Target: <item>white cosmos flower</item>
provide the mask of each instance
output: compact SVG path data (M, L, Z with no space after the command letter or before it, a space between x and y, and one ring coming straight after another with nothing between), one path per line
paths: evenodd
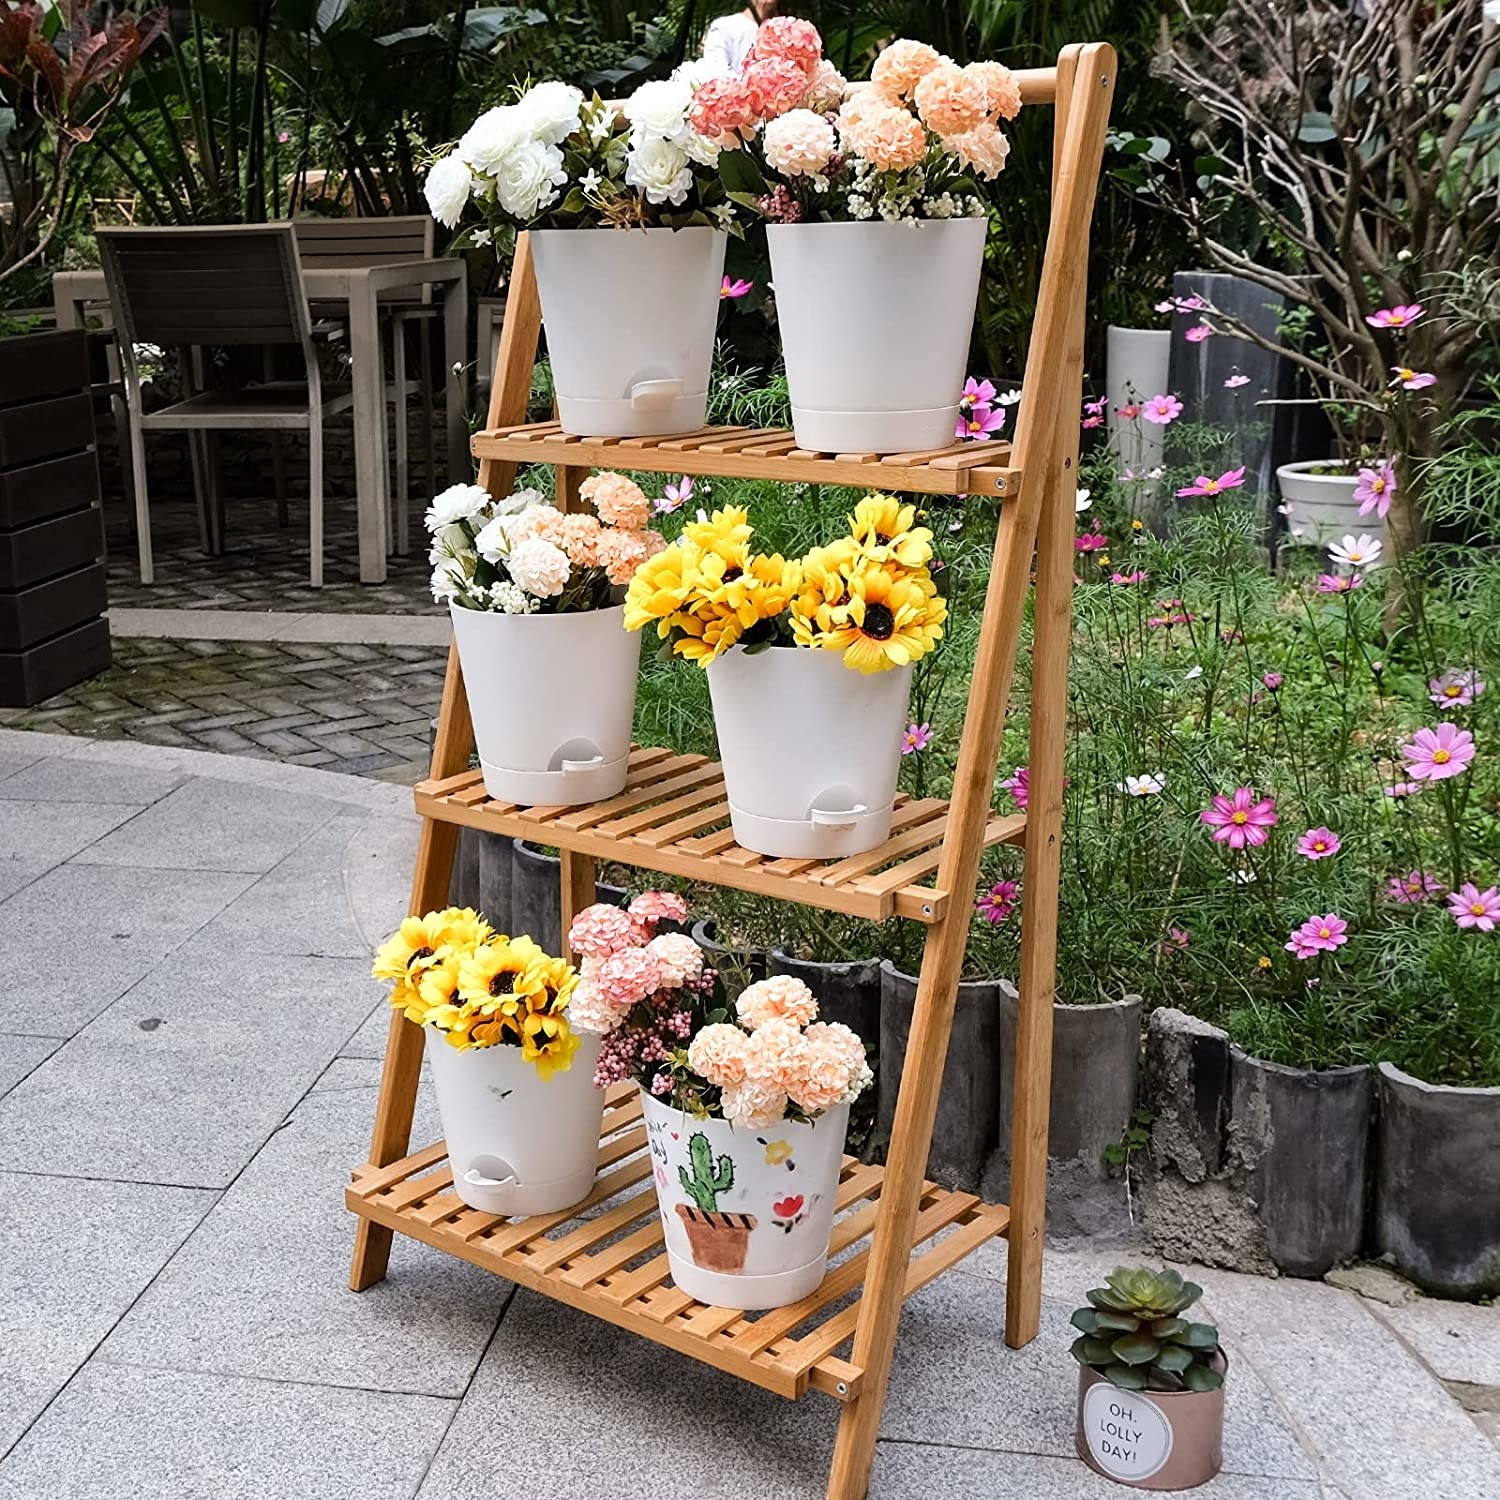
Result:
M1147 772L1137 776L1127 775L1123 782L1117 784L1117 790L1124 791L1134 797L1158 795L1165 789L1165 773L1151 773Z
M533 137L547 145L556 146L581 128L581 112L585 97L581 90L559 81L548 81L533 87L521 100L518 106L523 120Z
M1200 663L1187 671L1184 675L1184 680L1192 681L1202 675L1204 669Z
M476 484L456 484L441 493L431 502L426 517L427 530L434 533L454 523L472 518L489 505L491 498L488 491Z
M1378 565L1383 549L1382 542L1366 534L1357 537L1346 534L1339 543L1330 544L1328 548L1329 554L1337 562L1353 568L1372 568Z
M1090 508L1091 489L1079 488L1076 493L1075 504L1075 513L1082 513Z
M440 159L429 170L423 190L431 214L438 222L451 229L457 225L470 195L472 176L469 166L455 153Z
M677 206L684 202L693 184L690 160L686 150L668 140L657 137L648 137L632 143L628 150L625 178L627 185L639 189L651 204L671 203Z
M1256 882L1257 878L1255 871L1248 868L1239 868L1230 871L1226 878L1231 884L1246 885Z
M1013 388L1010 390L997 396L996 404L1003 407L1007 407L1015 404L1021 400L1022 392L1020 388Z

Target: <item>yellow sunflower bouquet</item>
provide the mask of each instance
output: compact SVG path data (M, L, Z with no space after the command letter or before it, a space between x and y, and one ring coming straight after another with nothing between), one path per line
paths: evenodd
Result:
M418 1024L435 1028L457 1050L515 1045L543 1080L568 1069L580 1043L565 1014L579 974L566 960L548 955L529 936L508 937L497 932L472 908L452 908L406 919L376 953L373 977L392 983L390 1004Z
M867 674L907 665L934 649L942 634L947 608L929 569L932 531L917 524L916 508L890 495L872 493L860 501L849 518L848 534L797 559L755 552L747 511L737 508L722 509L688 524L678 541L641 565L631 580L625 603L625 628L636 631L652 623L674 652L705 667L731 647L793 646L841 651L846 666Z

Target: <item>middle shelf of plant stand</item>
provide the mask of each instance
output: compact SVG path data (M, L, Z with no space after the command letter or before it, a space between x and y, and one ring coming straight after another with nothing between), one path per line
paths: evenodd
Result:
M734 840L721 767L704 756L638 746L633 750L625 790L613 798L580 807L527 807L491 799L477 768L440 781L423 781L414 790L419 815L672 875L880 921L895 915L931 924L943 917L951 893L924 882L939 868L949 806L943 799L898 797L889 837L875 849L840 859L772 859L744 848ZM991 814L985 829L985 846L1024 842L1025 816Z
M382 1167L358 1165L345 1195L350 1211L532 1289L795 1400L812 1387L845 1402L859 1395L863 1372L837 1353L854 1335L885 1169L844 1157L828 1272L819 1287L800 1301L759 1314L699 1303L671 1284L638 1090L632 1083L609 1090L601 1131L597 1182L587 1198L567 1210L514 1220L468 1207L454 1193L443 1141ZM1008 1232L1009 1209L925 1182L920 1196L903 1294L911 1295L978 1247Z

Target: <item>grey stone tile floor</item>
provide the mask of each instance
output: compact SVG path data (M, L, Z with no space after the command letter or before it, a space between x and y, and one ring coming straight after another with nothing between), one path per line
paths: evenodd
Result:
M817 1394L791 1404L401 1238L386 1281L357 1297L345 1287L353 1223L341 1205L347 1169L363 1155L379 1077L384 1001L366 972L370 948L402 913L417 834L406 791L364 778L184 749L0 731L0 1104L0 1500L477 1500L690 1495L808 1500L821 1496L839 1410ZM1232 1366L1223 1474L1202 1492L1219 1500L1486 1500L1500 1496L1500 1311L1423 1300L1386 1308L1332 1286L1201 1271L1208 1312L1221 1323ZM995 1246L923 1290L906 1308L870 1493L881 1500L942 1496L1098 1500L1119 1492L1073 1456L1068 1312L1116 1257L1060 1247L1045 1262L1042 1336L1019 1352L1002 1344L1004 1252ZM416 1133L435 1135L433 1103L424 1083Z

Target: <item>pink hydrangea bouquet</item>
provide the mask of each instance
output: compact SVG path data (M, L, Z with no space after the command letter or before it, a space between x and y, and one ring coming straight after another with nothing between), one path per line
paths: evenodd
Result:
M646 526L653 507L638 485L624 475L607 471L587 478L580 490L595 512L562 513L536 489L522 489L499 501L480 485L456 484L436 497L427 511L426 524L430 535L431 590L436 601L483 611L508 614L567 613L606 607L615 602L614 591L630 582L639 566L666 546L663 536Z
M487 244L499 232L528 228L734 226L735 213L715 172L719 149L688 121L694 87L687 76L645 82L620 105L556 80L525 89L516 100L480 114L456 145L432 164L423 189L432 215L447 227L457 227L470 207L482 222L462 235L459 244Z
M784 1119L805 1122L862 1094L874 1081L862 1041L846 1025L817 1021L818 1001L802 981L784 974L757 982L741 992L732 1013L715 1003L715 976L697 942L682 932L658 932L661 921L683 922L687 911L681 897L651 890L622 908L600 903L577 914L569 930L569 946L579 962L580 980L570 1002L569 1020L574 1029L603 1035L594 1081L601 1088L631 1078L652 1095L698 1118L720 1118L747 1129L764 1129Z
M994 61L960 66L925 43L904 39L891 43L875 60L869 84L848 85L822 55L821 38L810 22L781 16L763 23L740 74L707 80L698 87L688 116L693 129L720 148L718 167L729 197L775 221L951 218L985 213L975 178L992 181L1004 168L1010 147L999 122L1013 120L1021 108L1020 84L1010 69Z

